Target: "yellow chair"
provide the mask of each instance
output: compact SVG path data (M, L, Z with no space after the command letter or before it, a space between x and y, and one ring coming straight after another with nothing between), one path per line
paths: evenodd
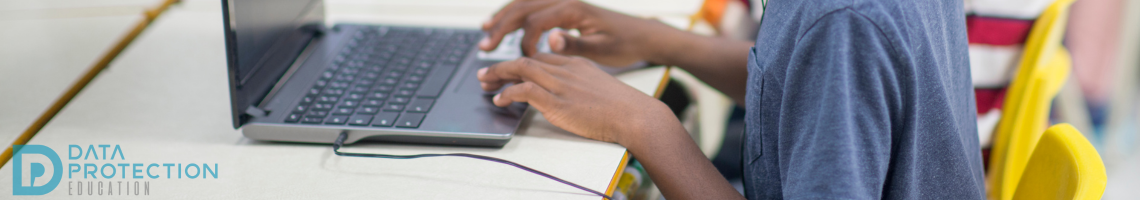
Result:
M1021 177L1020 182L1013 195L1013 199L1100 199L1105 189L1107 179L1104 165L1096 150L1081 133L1069 124L1058 124L1046 130L1037 145Z
M1017 186L1030 155L1048 124L1048 117L1051 100L1057 94L1069 75L1071 62L1069 54L1061 45L1068 16L1068 8L1075 0L1056 0L1047 8L1035 22L1028 38L1023 55L1015 76L1009 87L1003 107L1004 111L995 134L991 156L989 174L987 178L989 189L988 195L990 199L1007 200L1013 197L1013 191Z

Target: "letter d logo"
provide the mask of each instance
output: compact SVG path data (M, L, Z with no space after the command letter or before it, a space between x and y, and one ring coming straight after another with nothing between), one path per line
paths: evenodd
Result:
M49 193L56 188L62 176L62 164L60 159L56 153L50 148L42 145L16 145L13 147L14 153L12 158L13 164L13 195L41 195ZM50 159L53 168L51 179L45 184L38 186L35 185L35 179L41 177L45 174L43 163L35 162L28 163L29 171L28 183L26 187L22 182L23 179L24 165L22 161L24 154L40 154Z

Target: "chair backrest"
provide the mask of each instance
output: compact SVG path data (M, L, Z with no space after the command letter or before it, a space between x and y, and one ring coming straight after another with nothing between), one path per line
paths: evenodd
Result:
M1013 199L1100 199L1105 189L1107 179L1104 165L1097 151L1081 133L1069 124L1058 124L1048 129L1040 139L1022 175L1018 186L1014 192Z
M1053 97L1057 94L1069 75L1071 60L1068 53L1061 45L1068 16L1068 8L1076 0L1056 0L1045 10L1035 22L1026 43L1024 52L1015 76L1009 87L1003 107L1003 115L996 130L993 144L988 181L990 188L989 194L990 199L1008 200L1014 196L1012 192L1016 187L1029 156L1048 123L1049 106Z

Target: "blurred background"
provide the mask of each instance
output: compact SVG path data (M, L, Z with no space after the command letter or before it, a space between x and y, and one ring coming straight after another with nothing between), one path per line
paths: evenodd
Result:
M1140 0L1077 0L1069 9L1063 44L1072 54L1071 76L1055 98L1049 115L1050 123L1070 123L1084 134L1098 150L1108 170L1108 184L1104 199L1140 199L1140 138L1137 134L1140 122L1140 98L1136 98L1140 88ZM0 104L0 143L9 144L79 77L136 24L145 18L142 13L163 1L159 0L0 0L0 95L7 101ZM988 146L1000 118L1006 89L1015 75L1026 41L1035 21L1054 0L965 0L962 17L966 18L970 42L971 69L978 106L979 132L983 146ZM669 90L662 98L673 108L705 152L729 179L733 178L733 160L740 160L731 150L738 147L742 112L727 98L679 69L675 69ZM763 12L757 1L733 0L585 0L595 5L635 16L657 19L677 28L711 36L753 40ZM476 28L508 0L326 0L327 21L339 23L354 22ZM185 0L170 8L194 12L216 12L221 1L205 0ZM626 171L638 171L636 164ZM641 185L652 190L648 182Z

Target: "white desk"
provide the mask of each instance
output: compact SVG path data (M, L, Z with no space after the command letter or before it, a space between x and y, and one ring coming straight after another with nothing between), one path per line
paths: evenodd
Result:
M4 27L0 34L0 84L0 92L9 103L0 104L0 144L5 148L38 118L86 70L94 63L136 23L142 19L143 4L153 5L158 0L65 0L27 1L6 0L0 2L0 27ZM109 11L91 12L71 12L79 10L106 10L107 6L115 7Z
M140 179L150 182L150 196L159 198L226 199L300 198L305 199L365 198L408 199L600 199L583 191L501 164L464 158L434 158L406 160L342 157L333 155L330 145L292 144L250 141L231 126L220 10L217 1L188 1L173 7L159 18L105 71L28 143L52 147L62 157L64 163L216 163L218 167L218 179ZM605 191L622 162L625 149L615 144L592 141L563 131L536 117L524 125L524 129L501 149L380 144L353 145L342 150L356 152L377 152L397 154L463 152L499 157L517 162L599 191ZM83 146L104 144L121 145L126 160L67 160L69 143ZM655 70L622 76L624 80L650 94L657 86L665 70ZM95 179L69 178L65 171L60 184L43 198L68 198L69 181L137 181L129 178ZM0 179L0 188L11 188L12 181ZM0 174L12 174L10 162L0 170ZM11 196L11 190L0 189L0 196Z
M161 0L30 0L0 0L0 21L11 20L63 19L66 18L85 18L102 17L125 16L137 16L145 9L156 5Z

